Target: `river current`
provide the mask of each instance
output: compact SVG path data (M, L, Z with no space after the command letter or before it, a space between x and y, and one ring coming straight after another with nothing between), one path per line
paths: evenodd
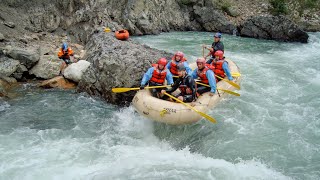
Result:
M250 179L320 179L320 33L310 33L309 44L293 43L286 43L224 35L222 39L225 46L225 56L237 63L241 70L242 77L240 97L230 96L222 100L209 114L217 120L217 125L203 119L195 124L174 126L153 122L143 117L134 111L133 107L119 108L82 93L78 94L73 91L39 89L33 84L22 84L15 92L15 99L0 99L0 179L200 179L215 179L219 180ZM158 49L171 52L182 51L186 54L188 62L193 62L202 55L202 44L212 44L214 34L205 32L172 32L154 36L133 37L134 40Z

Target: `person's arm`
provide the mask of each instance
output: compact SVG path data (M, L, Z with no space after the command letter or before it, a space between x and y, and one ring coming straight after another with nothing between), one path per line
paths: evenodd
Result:
M166 68L170 70L171 66L171 61L169 61L166 66Z
M174 83L171 89L165 91L170 94L171 93L175 91L177 89L179 89L177 88L181 85L180 84L181 79L179 77Z
M185 65L187 74L191 75L192 74L192 70L189 66L187 62L184 62L184 67Z
M144 75L141 82L141 86L145 86L147 82L151 79L154 69L154 67L149 68L148 70Z
M232 76L227 62L224 62L222 66L223 69L225 73L230 81L234 79L233 78Z
M211 86L211 91L209 92L215 93L216 91L216 82L214 74L215 73L211 70L207 70L206 75L207 78L209 82L210 88Z
M191 75L194 79L197 79L198 78L197 69L199 68L197 68L194 70L193 71Z
M188 87L192 90L192 94L193 102L196 101L196 87L194 79L190 76L188 76L188 82L187 80Z
M175 82L173 82L173 77L170 71L168 70L170 69L167 69L166 78L168 84L171 85Z

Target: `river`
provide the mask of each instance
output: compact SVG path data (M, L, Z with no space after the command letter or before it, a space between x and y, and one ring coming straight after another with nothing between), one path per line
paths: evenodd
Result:
M310 33L309 44L293 43L286 43L224 35L222 39L225 46L225 56L237 63L241 70L242 77L240 97L230 96L222 100L220 104L208 113L219 122L215 125L203 119L197 123L189 125L174 126L153 122L139 115L132 107L122 108L111 105L83 93L79 94L72 91L39 89L32 83L23 84L15 91L16 97L12 99L0 99L0 179L200 179L215 179L219 180L250 179L320 179L320 33ZM201 44L212 44L214 34L205 32L172 32L154 36L133 37L134 40L158 49L173 52L180 50L185 53L189 62L194 62L202 53Z

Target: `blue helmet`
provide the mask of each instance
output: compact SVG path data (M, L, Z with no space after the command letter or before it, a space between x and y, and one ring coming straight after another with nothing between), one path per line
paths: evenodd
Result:
M66 51L68 48L68 47L67 43L63 43L62 46L62 50Z
M222 36L222 34L218 32L218 33L215 34L214 37L219 38L223 37Z

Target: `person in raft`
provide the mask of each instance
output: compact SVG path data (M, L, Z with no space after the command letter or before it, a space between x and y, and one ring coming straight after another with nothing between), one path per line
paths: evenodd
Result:
M182 64L186 69L187 73L190 74L192 73L192 69L191 69L186 61L187 61L182 52L178 51L179 52L176 52L172 58L172 60L166 65L167 69L169 69L172 75L174 76L178 76L178 66ZM176 81L177 77L173 77L173 80Z
M223 51L217 50L214 55L215 57L215 59L210 59L206 62L212 66L211 69L214 69L214 73L215 75L220 77L223 78L227 75L228 78L231 82L233 79L228 63L225 59ZM216 80L217 82L221 80L220 78L216 78Z
M60 71L59 75L62 75L63 71L67 66L73 62L75 62L74 55L74 53L72 49L68 47L67 43L63 43L62 46L59 51L58 54L59 59L63 60L63 61L60 67Z
M198 95L200 95L206 92L210 92L209 96L213 96L216 91L216 82L214 73L206 64L206 63L205 59L201 57L196 60L197 66L197 68L192 72L192 76L195 80L196 79L199 77L202 83L207 84L210 86L210 87L198 85L197 90Z
M164 58L160 58L157 63L158 64L152 64L153 67L149 68L148 70L144 75L142 79L140 89L143 90L147 82L149 82L149 86L162 86L164 83L166 78L168 84L173 85L173 80L172 75L168 69L166 68L167 60ZM153 88L151 92L154 97L162 98L163 97L160 93L162 89L160 88Z
M171 93L178 89L179 87L180 92L179 94L174 97L176 97L180 100L184 102L192 102L191 105L193 106L196 104L194 103L196 100L196 85L194 79L188 73L186 70L186 67L182 64L180 64L177 69L179 78L175 81L171 89L169 90L161 90L161 94L164 94L164 92Z
M221 40L222 34L220 33L216 33L214 36L214 42L212 44L211 48L209 48L205 45L203 45L203 49L204 48L209 50L209 53L205 56L205 60L208 56L211 56L209 60L212 59L214 59L214 55L216 51L221 50L223 53L224 51L224 46L222 41Z

